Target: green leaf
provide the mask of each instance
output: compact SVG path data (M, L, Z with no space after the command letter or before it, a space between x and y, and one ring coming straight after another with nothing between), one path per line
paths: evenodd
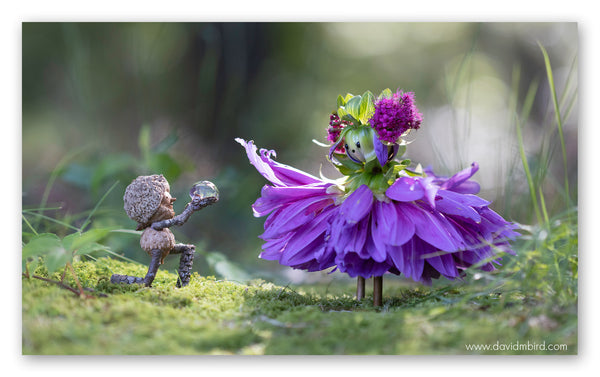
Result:
M407 148L406 145L400 145L398 151L396 155L396 158L398 158L405 154ZM408 160L409 162L410 165L410 160ZM405 161L406 161L405 159L402 163Z
M359 164L351 160L348 156L344 154L334 153L333 157L334 156L339 163L336 167L341 173L345 175L349 175L363 168L362 164Z
M23 259L42 256L47 254L51 249L59 247L61 248L63 247L62 243L60 239L57 235L50 233L43 233L35 236L23 247L22 252L22 257Z
M61 177L64 181L71 183L79 187L88 190L90 186L91 179L93 175L94 169L91 167L87 166L77 163L70 163L67 167L62 174Z
M23 247L22 258L25 260L29 258L44 257L45 264L50 274L52 273L72 260L72 255L66 251L59 237L54 234L44 233L35 237L27 244Z
M51 274L66 265L66 263L71 262L73 258L72 254L68 253L63 247L59 248L51 249L49 253L44 257L45 264L48 271Z
M178 141L178 135L176 130L172 130L167 136L156 145L153 149L155 153L163 153L165 152Z
M237 281L242 282L250 280L250 275L245 271L241 268L229 260L223 253L217 252L207 252L206 255L206 260L209 266L219 275L229 280Z
M91 178L91 186L92 190L96 191L100 189L104 182L108 179L112 180L119 176L126 174L129 175L129 171L134 171L139 166L139 162L132 156L128 154L118 154L116 155L108 155L99 162L96 167Z
M378 97L378 99L386 98L389 99L393 97L393 95L392 91L388 88L387 88L383 90Z
M343 117L348 115L348 113L345 109L344 107L339 107L337 112L340 119L343 119Z
M79 248L77 254L82 255L89 255L93 254L97 252L106 252L110 249L106 246L98 243L92 242L93 243L88 243Z
M360 114L361 96L355 96L348 100L344 108L348 113L350 115L355 119L358 120L360 119Z
M143 125L140 130L138 138L138 144L141 154L146 161L149 159L151 150L151 133L149 125Z
M344 99L344 103L346 104L350 99L354 97L354 95L350 93L347 93Z
M374 101L374 95L370 91L366 91L362 96L360 104L360 110L359 119L363 124L367 124L370 118L372 117L375 110Z
M82 254L81 249L88 247L106 236L112 230L103 228L101 229L93 229L83 233L74 233L64 237L63 241L63 245L69 252L73 253Z
M345 105L346 101L345 103L344 97L343 97L340 95L338 95L337 100L337 107L341 107Z
M163 174L168 181L175 181L181 174L183 170L179 163L178 163L171 157L168 154L162 153L152 155L149 161L149 168L156 174Z

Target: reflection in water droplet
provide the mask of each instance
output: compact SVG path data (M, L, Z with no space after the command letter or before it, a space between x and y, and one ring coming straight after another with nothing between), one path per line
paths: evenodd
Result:
M197 200L201 200L206 198L211 197L219 198L219 192L216 186L212 182L208 181L201 181L194 184L190 190L189 194L192 200L196 199Z

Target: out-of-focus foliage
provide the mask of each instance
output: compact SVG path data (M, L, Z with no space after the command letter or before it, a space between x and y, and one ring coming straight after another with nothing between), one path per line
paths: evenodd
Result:
M523 129L524 151L536 183L540 185L550 217L565 208L563 188L563 161L557 132L547 130L554 120L552 98L538 41L548 50L561 109L571 198L577 203L577 24L571 23L87 23L23 23L23 208L34 210L80 229L94 206L115 182L119 182L94 214L93 228L136 228L122 209L122 194L127 184L139 174L162 173L169 179L178 214L185 205L190 184L204 178L216 182L221 194L220 202L195 214L185 226L175 229L177 241L196 244L214 264L195 265L195 269L205 273L231 259L251 270L276 268L275 263L257 262L263 219L254 219L250 208L265 181L249 164L235 137L254 139L258 146L277 150L279 160L317 175L322 164L323 175L335 177L336 170L326 165L326 150L310 140L325 141L329 113L336 108L336 97L343 93L379 92L388 87L414 91L424 122L405 154L413 161L449 174L477 160L482 168L476 177L482 186L482 196L494 202L494 208L508 218L528 225L535 221L513 121L513 98L526 98L532 82L538 82ZM103 241L109 249L136 260L146 261L136 234L113 233ZM63 226L34 217L32 226L38 233L55 233L61 241L71 232ZM519 80L514 81L515 66L520 70ZM25 234L25 243L35 236Z

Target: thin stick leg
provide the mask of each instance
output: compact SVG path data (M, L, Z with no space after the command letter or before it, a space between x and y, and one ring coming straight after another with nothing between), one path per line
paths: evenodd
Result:
M194 257L195 249L195 245L186 245L185 249L182 250L180 259L180 263L178 271L178 277L176 285L179 288L187 286L189 284L191 276Z
M361 300L364 298L365 292L365 280L363 277L359 276L358 278L357 276L357 284L356 299L360 301Z
M147 287L151 287L152 283L154 280L157 272L160 265L162 251L157 249L151 251L151 261L149 265L148 271L144 279L144 285Z
M373 305L376 306L381 306L382 304L382 293L383 277L381 276L376 276L374 277L373 278Z

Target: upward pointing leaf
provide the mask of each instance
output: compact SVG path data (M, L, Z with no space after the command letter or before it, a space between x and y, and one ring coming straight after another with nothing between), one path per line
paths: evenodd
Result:
M374 95L370 91L366 91L362 96L360 104L360 112L359 119L363 124L367 124L369 120L372 116L375 110L374 101Z
M337 102L337 107L341 107L345 105L346 102L345 102L344 98L340 95L338 95Z
M340 119L343 119L344 116L348 114L344 107L340 107L337 112Z
M344 103L347 103L353 96L354 98L354 95L350 93L347 93L345 97L344 98Z
M348 100L345 106L346 111L354 118L357 120L361 119L360 118L360 112L361 96L355 96Z
M389 99L392 98L393 95L391 90L389 88L385 88L380 94L378 98L379 99L385 98Z

